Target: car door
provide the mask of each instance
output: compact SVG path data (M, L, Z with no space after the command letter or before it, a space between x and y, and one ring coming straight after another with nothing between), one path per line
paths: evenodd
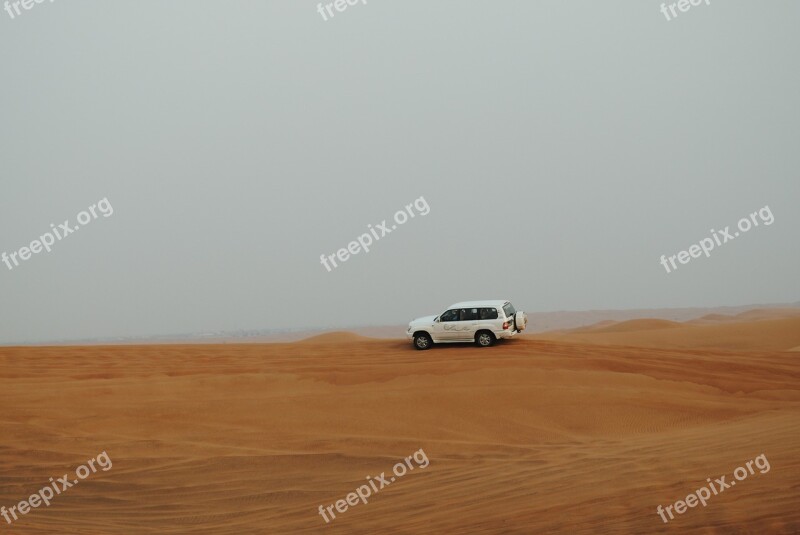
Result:
M458 328L460 316L459 309L450 309L440 315L437 322L434 323L434 339L446 341L451 341L455 339L456 329Z
M479 322L479 308L465 308L459 310L459 319L458 326L453 331L454 335L454 339L464 341L470 341L474 340L475 333Z

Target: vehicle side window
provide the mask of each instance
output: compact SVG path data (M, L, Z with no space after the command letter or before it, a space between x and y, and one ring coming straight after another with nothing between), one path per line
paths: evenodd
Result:
M460 320L463 321L472 321L478 319L478 308L469 308L467 309L461 309Z
M507 318L512 318L516 312L516 311L512 304L510 303L506 303L503 307L503 309Z
M441 315L440 320L442 322L454 321L458 321L459 312L457 309L453 309L447 311Z
M479 311L479 316L481 320L488 319L498 319L498 314L496 308L480 308Z

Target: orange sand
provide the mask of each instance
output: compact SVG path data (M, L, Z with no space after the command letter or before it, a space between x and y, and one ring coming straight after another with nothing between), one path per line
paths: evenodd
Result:
M7 533L99 534L388 533L800 533L800 360L790 349L800 345L798 318L772 319L702 325L668 324L655 320L551 336L561 340L522 337L484 350L469 346L445 346L418 353L406 341L366 339L341 332L302 343L38 348L0 348L0 402L2 425L0 460L0 505L11 506L105 449L114 463L110 472L99 472L10 526L0 523ZM711 478L726 474L763 452L770 461L771 472L754 475L665 525L654 511L684 497ZM326 526L316 507L329 505L422 447L431 465L411 472Z

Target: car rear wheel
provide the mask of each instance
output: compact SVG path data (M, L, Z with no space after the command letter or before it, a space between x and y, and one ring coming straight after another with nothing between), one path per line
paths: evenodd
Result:
M431 337L426 333L418 333L414 335L414 347L418 350L426 350L431 348L433 344Z
M475 337L475 343L480 347L488 347L494 344L495 340L494 336L491 332L487 331L479 331Z

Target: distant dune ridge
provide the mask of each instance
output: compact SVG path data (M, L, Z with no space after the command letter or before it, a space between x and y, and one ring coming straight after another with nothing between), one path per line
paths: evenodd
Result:
M676 322L699 321L729 321L784 318L796 315L800 316L800 302L788 304L752 305L729 307L696 308L648 309L546 312L529 313L529 329L533 332L542 332L571 329L588 326L604 322L618 322L639 319L662 319Z
M572 535L632 533L799 533L800 429L800 316L755 312L735 318L704 318L708 324L647 319L615 321L557 333L524 335L489 348L450 345L416 352L406 340L367 339L349 332L332 332L295 343L25 347L0 347L0 505L11 507L103 450L115 461L113 470L101 472L14 523L9 532L37 534L185 534L408 533L566 533ZM333 503L421 447L431 462L426 469L411 472L326 525L317 507ZM762 453L768 458L772 470L752 476L664 525L655 508L672 504L714 478L726 475Z
M699 308L614 310L584 311L544 312L528 312L529 321L526 334L545 332L549 334L556 331L579 330L583 328L601 329L606 327L616 330L642 330L649 322L656 328L670 328L686 322L701 324L800 317L800 302L789 305L758 305L731 307ZM394 326L352 327L346 331L370 338L397 339L405 339L406 324ZM252 341L265 342L287 342L327 333L318 331L308 331L260 337ZM626 322L633 322L619 327L614 327Z
M693 321L700 323L719 321L737 321L743 319L772 319L800 315L800 302L786 304L751 305L730 307L609 310L534 312L528 312L529 322L525 333L547 332L593 326L609 326L619 322L638 319L659 319L677 322ZM120 338L101 338L89 340L59 340L29 345L70 345L169 343L246 343L291 342L334 331L345 331L372 338L393 339L405 338L407 323L395 325L367 326L350 326L345 328L289 329L264 329L188 334L161 335L147 338L136 337ZM431 310L419 311L418 316L430 314ZM522 309L527 310L523 303L518 303ZM20 340L19 345L29 344Z
M651 319L642 319L638 320L629 320L621 322L613 322L610 324L603 322L605 326L595 326L587 328L576 328L570 332L582 332L586 330L597 333L626 332L631 332L645 330L653 330L677 328L681 326L681 323L667 320Z
M307 338L302 339L299 343L306 344L336 344L355 343L369 341L373 340L373 339L349 332L343 331L335 331L337 332L332 332L315 335Z
M706 316L700 321L692 321L681 323L662 320L631 320L601 327L589 327L534 335L537 339L566 341L578 343L666 348L717 348L721 349L791 351L800 344L800 314L791 309L784 311L753 310L733 317Z

